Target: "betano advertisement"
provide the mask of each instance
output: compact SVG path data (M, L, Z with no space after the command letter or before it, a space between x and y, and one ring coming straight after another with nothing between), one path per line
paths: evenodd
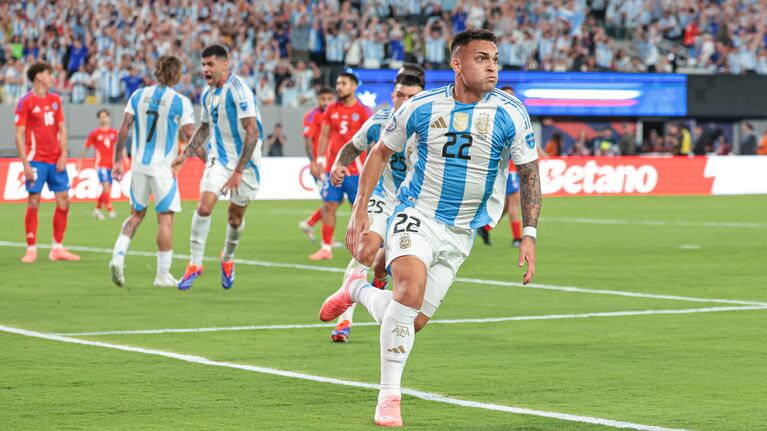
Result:
M606 195L690 195L767 194L767 156L713 156L709 157L625 157L607 158L585 157L551 158L540 160L540 172L543 194L551 196ZM299 157L263 158L261 170L262 184L258 200L284 200L317 199L318 195L305 158ZM0 159L0 188L2 195L0 202L25 202L26 196L22 164L18 159ZM76 170L76 159L71 159L67 167L71 183L70 196L74 201L95 200L100 192L96 171L93 167L93 160L87 160L81 173ZM199 196L199 184L204 168L202 161L194 159L186 163L179 176L179 189L182 200L196 200ZM130 170L122 183L114 182L111 196L116 200L127 200L129 195ZM43 200L53 200L53 194L45 187L42 194Z

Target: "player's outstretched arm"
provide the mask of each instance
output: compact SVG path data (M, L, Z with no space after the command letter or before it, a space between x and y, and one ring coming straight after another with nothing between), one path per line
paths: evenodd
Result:
M125 112L118 135L117 142L114 151L114 155L115 159L112 171L113 178L117 181L121 180L123 175L122 162L126 142L130 129L133 125L134 117L132 114Z
M246 132L241 154L234 171L229 179L222 189L224 193L228 192L230 190L236 190L240 185L242 174L251 158L257 144L259 136L256 117L241 118L241 123Z
M395 152L379 141L370 151L360 174L357 194L345 239L346 245L350 252L354 255L358 249L358 244L361 239L361 234L369 229L369 221L367 213L367 204L376 185L380 179L386 165Z
M522 268L526 261L528 266L523 279L523 284L528 284L532 279L535 273L536 251L536 242L535 235L537 224L541 209L541 189L538 164L536 160L516 167L520 177L520 199L524 226L522 243L520 245L520 254L518 265Z

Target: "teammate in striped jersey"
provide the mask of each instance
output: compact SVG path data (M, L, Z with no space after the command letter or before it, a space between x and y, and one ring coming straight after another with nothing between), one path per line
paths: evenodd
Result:
M254 93L245 80L231 72L226 49L218 44L204 49L202 53L203 75L208 84L201 97L202 110L201 123L188 146L173 164L178 167L201 146L210 140L210 149L200 186L201 192L197 209L193 215L190 239L190 261L177 287L181 290L188 290L203 271L202 261L211 221L211 213L221 194L229 193L228 222L224 247L221 256L221 284L224 289L232 288L235 276L234 267L234 254L244 227L244 217L248 203L256 197L260 182L259 167L260 163L263 129Z
M397 191L410 168L409 158L413 145L408 145L406 149L393 155L390 161L385 167L381 178L367 205L367 211L371 221L370 232L362 240L357 251L356 258L352 258L347 268L344 279L355 273L366 273L369 267L374 266L374 287L384 289L387 283L387 273L382 246L385 236L387 221L393 210ZM361 154L378 142L382 130L395 111L406 101L423 90L423 76L405 72L397 76L391 97L393 106L384 108L376 113L363 124L361 128L347 144L341 149L332 171L331 180L334 185L339 185L349 173L348 167ZM349 338L354 309L353 305L338 318L337 327L331 332L331 339L336 342L347 342Z
M493 33L486 30L467 30L457 35L451 46L451 65L455 75L455 84L422 93L406 102L390 119L379 142L370 152L359 182L359 190L346 237L348 248L355 254L370 225L366 204L386 164L394 153L402 151L408 138L417 135L416 151L417 161L399 189L398 204L389 220L385 249L386 259L394 279L394 292L375 290L360 273L349 277L341 288L324 302L320 311L321 321L333 320L354 303L362 303L381 325L380 339L381 357L381 385L374 420L381 426L402 426L400 409L402 372L414 344L415 332L423 327L434 314L445 296L460 266L469 254L474 238L474 229L487 224L495 225L502 213L506 176L510 159L516 164L520 177L524 225L518 266L528 265L523 278L524 285L532 280L535 268L535 237L541 202L535 137L528 114L519 100L495 88L498 80L498 51Z
M181 209L176 177L177 172L172 167L172 162L179 152L179 132L183 133L187 141L194 131L194 116L192 102L172 88L181 80L182 68L180 60L172 56L163 56L158 59L155 74L159 84L140 88L131 95L128 101L114 151L115 159L111 174L119 182L123 176L123 151L129 132L133 128L131 147L132 163L130 188L131 214L124 222L114 247L110 266L113 282L119 286L125 285L124 260L132 237L145 217L150 195L154 196L158 222L157 244L158 248L155 287L174 287L177 282L170 273L173 252L172 243L173 214Z

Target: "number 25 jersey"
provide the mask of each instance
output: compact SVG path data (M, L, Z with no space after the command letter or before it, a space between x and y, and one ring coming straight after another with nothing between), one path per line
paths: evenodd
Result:
M488 93L478 102L471 104L460 103L453 98L453 84L422 93L405 102L388 122L381 139L384 145L396 152L402 151L408 138L416 133L415 152L417 159L399 190L398 199L401 206L413 206L426 216L432 217L450 226L464 229L475 228L489 224L494 227L502 214L506 178L510 158L517 166L537 160L536 142L529 115L519 100L497 89Z

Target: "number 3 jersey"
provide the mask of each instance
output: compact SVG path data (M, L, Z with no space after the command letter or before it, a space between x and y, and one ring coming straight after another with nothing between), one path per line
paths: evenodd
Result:
M413 149L412 143L416 136L411 136L408 141L403 150L392 155L391 159L384 169L381 177L374 191L375 194L391 203L395 202L397 191L404 180L412 165L410 162L410 156ZM379 141L381 133L388 122L394 113L393 108L387 107L378 111L366 121L352 139L352 143L355 148L360 151L364 151L368 150Z
M210 138L208 160L213 160L230 170L234 170L243 151L246 132L241 120L247 118L255 118L258 131L258 139L254 150L245 168L252 169L260 183L259 168L260 164L262 141L264 136L262 122L253 90L249 87L245 80L232 73L222 87L206 87L201 96L202 109L201 114L201 121L210 124Z
M529 115L520 100L497 89L487 93L478 103L462 104L453 98L453 84L417 95L406 102L391 118L385 128L381 139L384 145L396 152L402 151L408 138L416 134L414 165L399 189L398 196L401 205L414 207L422 213L453 227L467 229L496 224L502 214L509 160L519 165L537 160L536 142Z
M158 177L167 177L172 176L171 164L174 158L178 155L179 131L180 127L189 124L194 124L193 106L188 98L180 94L171 88L159 84L138 89L131 96L124 111L134 116L131 151L132 159L132 172Z

